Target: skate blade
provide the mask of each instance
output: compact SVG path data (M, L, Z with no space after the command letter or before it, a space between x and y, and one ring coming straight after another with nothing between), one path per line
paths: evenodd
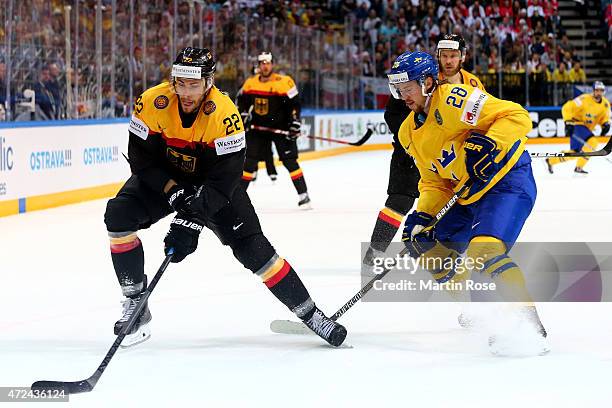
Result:
M317 335L311 331L308 327L301 322L297 322L288 320L275 320L270 323L270 328L272 332L282 334L305 335Z
M308 203L306 203L301 205L300 204L298 208L303 211L312 210L313 208L310 202Z
M143 324L145 325L140 326L138 330L134 334L126 335L125 337L120 345L121 348L129 348L144 342L151 337L151 332L148 324Z

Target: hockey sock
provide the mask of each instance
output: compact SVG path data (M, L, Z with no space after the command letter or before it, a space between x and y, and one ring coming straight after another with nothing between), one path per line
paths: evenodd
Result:
M286 167L290 174L291 179L298 194L307 193L307 188L302 169L300 167L296 160L284 160L283 163L285 167Z
M499 292L505 301L523 302L524 306L533 306L533 302L530 295L527 290L525 280L521 270L506 253L506 247L504 243L496 238L485 236L480 236L472 239L468 247L467 256L472 259L474 264L482 263L483 267L480 271L489 275L498 283ZM480 258L481 262L477 262Z
M385 207L379 212L371 238L370 244L373 249L384 252L394 237L401 224L405 214L395 211L388 207Z
M277 175L276 166L275 168L274 159L271 157L267 158L266 157L265 164L267 173L269 176L272 175Z
M245 160L242 178L241 179L241 185L246 189L251 181L255 178L255 174L257 170L258 163L255 159L246 158Z
M141 292L144 288L144 254L141 242L134 231L126 232L108 232L110 241L111 256L114 268L124 296L132 296Z
M275 254L270 260L255 273L261 278L264 283L275 296L301 319L308 319L315 312L314 303L311 299L307 290L298 275L287 261Z
M598 145L595 139L596 138L589 138L585 143L582 149L582 151L587 152L591 152L596 150ZM582 158L578 158L577 162L576 167L580 168L584 168L588 161L588 157L580 157Z

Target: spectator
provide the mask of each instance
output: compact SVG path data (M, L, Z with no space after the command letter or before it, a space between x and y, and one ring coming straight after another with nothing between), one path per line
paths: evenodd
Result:
M501 0L501 3L499 9L499 13L501 18L503 18L507 17L512 20L513 14L512 4L511 0Z
M47 88L47 84L50 79L49 67L45 66L40 71L38 81L34 85L35 98L37 110L42 114L43 119L56 119L55 102L53 95Z
M527 15L530 19L537 12L540 16L544 16L544 11L541 5L539 0L532 0L532 4L528 6L527 11Z
M586 83L586 76L585 71L581 68L581 64L580 61L576 60L573 65L571 70L569 74L571 82L583 84Z
M54 105L55 119L61 119L65 117L64 113L63 100L60 83L65 83L65 78L61 77L62 75L61 70L57 63L52 63L48 65L49 71L49 80L44 84L53 97Z
M361 53L362 67L361 75L364 76L370 77L374 76L373 64L372 63L369 53L365 51Z
M562 83L571 82L571 80L570 75L565 63L564 62L560 62L558 66L554 71L552 75L552 79L553 81Z
M541 7L538 9L539 8L534 9L532 15L530 16L531 26L536 32L544 32L546 23L543 15L540 11Z
M568 36L564 34L561 39L561 41L558 46L559 50L559 53L563 53L568 52L572 55L574 51L574 47L569 41Z

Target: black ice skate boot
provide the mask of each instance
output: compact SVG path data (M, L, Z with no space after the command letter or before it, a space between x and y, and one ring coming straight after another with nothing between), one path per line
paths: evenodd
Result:
M315 333L325 340L331 345L335 347L339 347L345 339L347 334L345 327L325 316L315 305L313 314L308 318L303 320L303 323Z
M149 324L152 319L152 316L148 307L148 301L146 301L144 307L132 328L121 343L121 347L129 347L143 342L149 339L151 335ZM134 313L136 308L142 297L142 292L134 295L128 296L122 301L123 315L114 325L114 334L119 335ZM146 288L146 279L144 288Z
M308 193L300 193L298 199L299 197L298 208L302 210L308 210L312 209L311 201L309 197Z

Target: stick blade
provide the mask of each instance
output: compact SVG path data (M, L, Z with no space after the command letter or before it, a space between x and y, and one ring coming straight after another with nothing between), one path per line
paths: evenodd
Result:
M282 334L305 335L314 334L310 329L301 322L296 322L288 320L275 320L270 323L270 328L272 332Z
M603 146L602 150L605 154L603 155L607 155L611 153L612 153L612 136L610 137L609 137L608 141L604 147Z
M31 389L34 390L44 391L54 390L63 391L68 394L74 394L90 392L93 390L93 386L86 380L81 381L70 382L54 381L37 381L32 384Z
M372 135L373 133L372 129L368 129L363 137L359 140L348 144L355 146L360 146L364 144Z

